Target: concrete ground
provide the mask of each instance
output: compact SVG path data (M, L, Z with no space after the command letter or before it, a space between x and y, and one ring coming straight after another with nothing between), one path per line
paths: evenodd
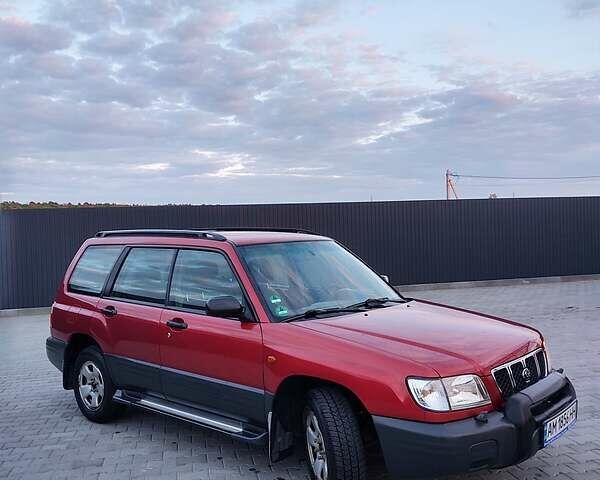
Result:
M46 359L44 342L48 332L47 316L0 317L0 479L121 479L140 478L191 479L264 479L275 480L307 478L304 462L298 455L269 467L265 450L234 441L225 436L158 415L132 410L116 422L103 425L91 424L79 413L71 391L63 391L61 384L61 375ZM530 460L504 471L480 473L459 477L465 479L541 479L548 478L600 480L600 280L592 281L413 292L413 296L484 311L538 327L546 334L554 366L564 367L576 386L579 398L579 416L577 426L568 434ZM385 478L382 464L375 458L371 478Z

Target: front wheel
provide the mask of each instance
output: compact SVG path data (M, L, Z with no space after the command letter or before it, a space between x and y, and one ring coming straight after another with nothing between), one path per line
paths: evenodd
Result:
M80 351L74 365L72 382L77 403L84 416L93 422L104 423L117 417L123 411L124 406L113 401L112 397L116 391L111 379L102 354L97 347L91 346Z
M331 387L315 388L307 393L307 402L303 415L303 423L308 466L313 480L365 480L367 471L364 447L357 418L348 399L340 390Z

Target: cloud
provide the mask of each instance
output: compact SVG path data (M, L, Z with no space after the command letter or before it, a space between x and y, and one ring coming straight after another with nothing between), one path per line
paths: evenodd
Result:
M570 17L577 18L582 18L590 16L595 16L600 15L600 0L566 0L565 2L567 11Z
M148 172L161 172L166 170L170 167L170 163L152 163L148 164L142 164L133 166L133 170L137 171Z
M74 58L68 55L60 53L51 52L47 53L25 53L15 58L4 66L4 77L25 83L33 79L38 83L38 87L42 87L41 83L47 78L62 79L71 79L75 78L78 72L74 64Z
M83 43L81 47L95 54L111 56L119 56L133 54L144 50L145 44L147 40L146 35L142 32L123 34L113 31L98 33L88 40Z
M465 172L487 171L521 173L539 170L559 174L565 169L587 171L595 167L600 146L596 133L600 117L600 77L598 72L547 72L527 61L508 63L461 48L444 51L443 61L418 59L393 45L382 45L344 20L345 11L354 8L356 16L367 7L351 2L301 1L284 4L264 2L94 0L89 2L49 2L39 22L18 18L0 20L0 162L5 183L16 199L28 200L210 203L219 202L367 200L373 193L375 199L434 197L446 167Z
M300 0L295 3L293 8L289 11L287 20L289 24L301 29L305 29L323 24L335 19L339 12L340 7L342 3L340 0Z
M15 5L12 2L12 0L0 0L0 11L4 12L5 16L7 14L14 14L16 11Z
M237 29L231 37L231 44L237 48L250 52L258 54L265 54L274 52L280 52L290 46L291 42L285 38L281 26L265 19L262 19L257 21L244 25Z
M120 23L122 18L121 11L116 1L112 0L55 0L47 3L46 8L49 20L67 26L76 32L91 34L108 28L115 23Z
M0 50L11 50L15 52L25 52L29 51L38 52L46 52L65 49L71 44L72 39L72 35L68 32L58 27L52 25L40 23L31 23L19 18L13 17L7 18L0 18Z
M170 29L169 34L179 41L184 42L201 39L205 39L211 35L219 32L233 21L234 15L230 10L218 4L212 4L209 1L196 12L189 15L177 23Z

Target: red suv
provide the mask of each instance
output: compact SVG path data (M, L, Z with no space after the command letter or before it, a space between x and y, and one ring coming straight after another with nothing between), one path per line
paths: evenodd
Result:
M551 370L542 335L535 329L495 317L403 297L379 275L339 243L309 232L212 229L104 231L85 241L67 270L51 312L51 336L47 341L47 356L63 373L63 388L72 389L81 412L93 422L107 422L129 405L175 417L249 441L267 443L272 462L284 457L297 445L305 450L311 475L317 479L366 479L366 450L380 448L393 478L455 473L508 466L526 460L565 432L577 419L576 391L562 370Z

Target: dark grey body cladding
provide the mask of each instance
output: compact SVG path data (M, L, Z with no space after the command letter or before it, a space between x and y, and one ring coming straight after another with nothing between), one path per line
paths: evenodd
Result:
M262 426L266 425L265 404L265 396L263 390L206 377L163 367L161 371L164 395L171 401L180 401L220 412L243 421Z
M104 356L112 378L114 383L117 387L133 391L150 392L157 394L162 393L162 387L160 375L160 366L150 363L142 361L130 359L116 355L106 354Z
M50 362L57 368L61 371L63 371L64 365L64 359L67 343L61 340L54 337L48 337L46 341L46 350L47 356Z
M118 387L127 390L152 393L165 396L169 400L239 420L245 423L266 427L265 394L263 390L207 377L115 355L104 354L113 380Z

